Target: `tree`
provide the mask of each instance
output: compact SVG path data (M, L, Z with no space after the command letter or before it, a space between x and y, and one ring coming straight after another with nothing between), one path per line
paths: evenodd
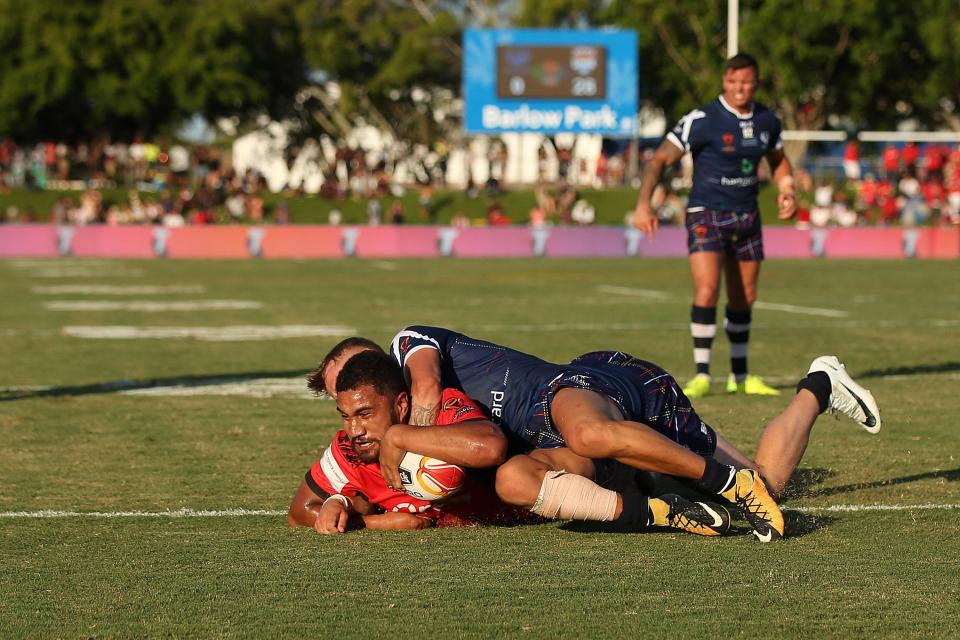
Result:
M0 58L0 133L27 140L88 138L104 131L116 137L129 137L138 131L150 136L198 112L210 118L266 112L277 113L287 108L296 89L303 84L306 68L292 14L293 0L227 0L223 2L179 0L161 3L138 0L102 0L67 4L50 0L0 0L0 48L6 54Z

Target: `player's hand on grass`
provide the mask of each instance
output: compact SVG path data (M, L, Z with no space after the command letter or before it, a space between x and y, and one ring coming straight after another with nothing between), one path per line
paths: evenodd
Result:
M399 465L407 451L397 444L397 437L403 429L403 425L395 425L387 430L380 442L379 462L382 475L388 486L396 490L402 490L402 484L399 472Z
M795 215L797 208L796 196L792 193L782 193L777 196L778 210L778 219L790 219Z
M649 203L638 202L633 215L633 226L644 233L652 240L659 227L659 220L653 211Z
M327 499L322 506L318 515L314 523L314 528L317 533L328 535L334 535L342 533L346 531L350 513L348 508L342 501L335 499Z

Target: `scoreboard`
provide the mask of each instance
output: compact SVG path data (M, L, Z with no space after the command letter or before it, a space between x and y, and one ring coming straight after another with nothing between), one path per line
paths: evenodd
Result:
M469 29L464 32L463 85L465 105L465 128L467 133L532 132L551 134L566 132L599 133L608 137L634 137L636 133L637 93L637 45L635 32L620 30L501 30Z
M606 50L605 46L529 46L505 45L497 47L497 76L498 98L527 98L600 99L605 98Z

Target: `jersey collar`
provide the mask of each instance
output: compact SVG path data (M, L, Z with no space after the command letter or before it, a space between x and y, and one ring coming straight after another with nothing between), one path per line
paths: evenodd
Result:
M751 110L746 114L742 114L735 109L727 103L722 94L719 97L719 101L722 106L728 111L736 116L740 119L749 119L753 117L754 111L753 106L755 105L751 102Z

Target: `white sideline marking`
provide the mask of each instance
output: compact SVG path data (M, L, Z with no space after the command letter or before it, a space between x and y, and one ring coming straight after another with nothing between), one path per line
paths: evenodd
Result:
M386 271L396 271L397 267L396 263L391 262L387 261L375 261L371 262L371 266L378 269Z
M287 511L259 509L232 509L208 510L181 508L181 509L152 512L142 511L90 512L48 510L28 511L0 512L0 518L16 519L96 518L204 518L265 516L274 517L286 515ZM923 504L917 505L850 504L819 507L796 507L785 509L789 511L808 512L813 513L832 512L906 511L925 510L953 510L960 509L960 504Z
M115 277L143 277L145 274L142 269L104 269L80 267L49 267L28 271L27 276L46 278L69 278L88 277L92 278Z
M262 398L281 397L297 397L305 399L315 399L314 395L307 387L303 376L294 378L263 378L213 384L190 382L137 389L130 389L119 391L120 395L145 396L238 396Z
M356 329L342 326L314 325L241 325L217 327L188 327L154 326L150 327L124 326L68 326L63 328L63 335L89 339L150 339L193 338L206 341L234 341L308 337L344 337L356 334Z
M146 295L172 293L179 294L197 294L205 292L205 286L198 285L181 286L177 285L167 286L141 286L81 285L61 285L57 286L32 286L32 292L41 295L86 294L109 295Z
M241 310L262 308L263 304L259 302L246 300L207 300L185 301L134 301L126 302L93 300L91 301L52 301L44 304L46 309L58 311L125 311L148 312L218 310Z
M79 517L84 518L205 518L255 516L276 516L287 515L286 511L255 509L200 510L187 508L154 512L132 511L102 512L83 512L44 510L38 511L0 512L0 518L50 519Z
M757 301L752 305L756 308L808 315L842 318L848 317L850 313L846 311L812 307L808 307L786 304Z
M902 511L925 510L949 510L960 509L960 504L929 504L909 505L865 504L861 505L852 504L842 505L835 505L820 507L789 507L785 510L792 511L818 513L827 512L858 512L881 511Z
M605 285L599 285L595 288L598 293L607 293L640 297L662 300L672 297L665 292L656 290L619 286Z

